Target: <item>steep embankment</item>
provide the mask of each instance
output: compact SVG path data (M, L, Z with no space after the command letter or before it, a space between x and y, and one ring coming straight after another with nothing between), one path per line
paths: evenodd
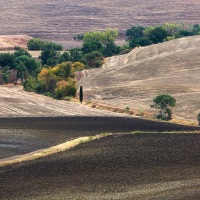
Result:
M132 109L139 112L154 112L154 110L150 109L150 104L152 104L152 100L156 95L163 94L169 94L175 97L177 101L176 107L174 110L174 116L177 117L196 121L196 117L200 110L200 101L199 97L200 93L200 84L199 80L200 74L200 61L199 57L200 53L200 36L194 36L175 40L142 48L136 48L128 54L119 56L112 57L107 59L104 67L100 69L96 69L89 71L85 71L85 76L79 83L84 87L85 100L109 104L124 108L128 106Z

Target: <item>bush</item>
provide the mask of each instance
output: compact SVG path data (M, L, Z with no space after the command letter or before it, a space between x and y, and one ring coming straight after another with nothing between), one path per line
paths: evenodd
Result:
M153 100L154 104L150 106L153 108L158 108L159 110L159 114L155 117L162 120L171 120L172 116L172 112L171 108L168 107L174 107L176 103L176 99L173 97L169 95L163 94L165 95L159 95L155 98Z

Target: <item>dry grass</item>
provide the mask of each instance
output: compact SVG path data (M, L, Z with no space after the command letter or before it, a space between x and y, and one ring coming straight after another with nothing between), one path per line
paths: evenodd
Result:
M26 35L0 35L0 50L13 50L14 48L14 47L18 46L22 48L27 49L27 41L33 37L30 37ZM13 34L15 34L14 32Z
M96 1L98 0L75 1L71 0L53 1L40 0L28 1L14 0L16 1L3 1L0 16L1 19L0 24L1 29L0 34L25 34L36 37L58 41L67 47L70 47L80 45L80 43L73 43L73 36L78 33L82 33L93 30L100 30L108 28L117 28L121 31L125 30L134 24L142 24L146 25L159 24L167 22L182 22L199 23L200 13L199 14L200 6L200 2L196 1L176 0L156 0L152 1L146 0L128 0L124 1L116 0L114 2L110 0Z
M11 157L7 158L0 159L0 167L8 166L9 165L18 163L25 162L32 160L33 160L54 154L59 152L63 152L72 148L73 148L81 143L83 143L96 139L96 137L91 137L93 138L87 137L81 137L76 139L75 139L49 148L45 149L38 150L33 152L18 156Z
M175 97L177 101L177 105L173 111L174 115L173 118L186 120L196 124L196 117L200 110L200 97L200 84L199 80L200 72L200 62L199 57L200 51L199 47L200 43L200 36L194 36L175 40L142 48L138 48L129 53L129 54L108 58L105 66L101 69L96 69L89 71L85 71L85 77L79 81L84 89L84 96L86 101L94 102L100 104L112 105L118 108L124 109L128 106L132 110L137 113L155 113L159 111L150 108L153 99L156 95L163 94L169 94Z

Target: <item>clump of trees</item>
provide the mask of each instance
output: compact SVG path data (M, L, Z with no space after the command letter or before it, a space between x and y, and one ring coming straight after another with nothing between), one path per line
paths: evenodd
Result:
M176 99L170 95L164 94L163 95L159 95L153 99L154 104L151 105L152 108L156 108L159 109L159 114L157 115L156 116L157 119L165 120L168 121L166 120L171 120L172 118L172 109L170 109L176 105Z
M28 52L21 48L17 47L15 52L13 53L1 53L0 56L0 63L2 78L5 83L7 83L9 78L10 70L12 70L16 71L16 83L18 79L21 79L26 87L29 77L36 77L37 75L40 71L41 67L40 63L35 60Z
M197 118L199 126L200 126L200 113L198 113Z
M34 39L30 39L27 44L28 50L43 50L47 48L52 47L50 48L58 51L62 51L63 49L62 45L60 44L55 43L50 41L44 40L42 40L38 38L32 38Z
M58 99L62 99L67 96L72 96L73 98L76 94L77 89L76 86L75 71L84 69L84 64L77 62L74 63L70 62L64 62L62 63L57 65L53 67L51 67L43 68L34 81L31 80L31 89L32 91L36 91L38 93L44 94Z
M134 48L140 46L145 46L153 44L155 44L178 38L196 35L200 34L200 25L198 24L179 23L165 23L164 25L156 26L150 26L146 27L142 26L133 26L130 28L126 30L126 40L128 41L129 45L130 48Z

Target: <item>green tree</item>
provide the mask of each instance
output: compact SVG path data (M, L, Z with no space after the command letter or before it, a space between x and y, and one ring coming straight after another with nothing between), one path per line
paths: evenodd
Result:
M50 44L49 46L45 47L46 48L42 51L40 57L39 55L39 60L40 58L43 65L54 66L59 63L60 55L60 53L56 50L53 48L52 47Z
M96 51L92 52L87 54L86 53L84 57L86 60L87 66L91 68L97 68L101 67L103 63L102 60L103 62L103 57L102 53L98 52L99 51Z
M148 38L156 44L162 42L167 38L168 34L167 32L163 27L159 26L160 27L156 27L148 33Z
M103 55L107 57L119 54L121 49L119 45L118 47L115 43L111 42L109 43L107 43L105 47L103 53L105 54Z
M144 33L145 27L139 26L134 26L126 30L126 39L129 41L133 40L137 38L141 38L144 37Z
M103 52L104 48L101 42L97 41L92 41L94 42L84 42L81 51L82 49L83 54L92 53L90 52L96 51Z
M114 42L118 36L118 30L114 29L108 29L105 31L100 31L88 32L84 34L83 41L87 43L99 41L99 42L103 44L101 45L106 45L107 43Z
M159 119L164 120L170 120L172 116L172 112L171 107L174 107L176 103L176 99L173 97L169 95L163 94L165 95L160 95L153 99L154 104L150 106L153 108L157 108L160 109L159 113L156 117Z
M65 51L67 52L65 52L61 55L59 59L59 63L70 61L71 61L71 57L69 52Z
M8 83L9 76L10 74L10 70L9 66L5 66L2 70L2 78L4 82L4 83Z
M21 56L20 56L16 58L15 59L15 67L16 65L15 69L17 70L17 79L20 78L21 78L22 81L25 81L25 85L27 82L27 80L29 77L30 76L36 77L40 70L40 64L33 58L31 58L25 55Z
M44 43L41 39L37 38L32 38L34 39L30 39L27 43L27 46L29 50L42 50L44 46Z
M83 58L81 49L77 48L73 48L69 50L72 63L73 62L83 62Z
M15 57L14 54L8 53L1 53L0 56L0 67L4 67L3 68L7 66L9 66L10 69L14 69L14 61Z

